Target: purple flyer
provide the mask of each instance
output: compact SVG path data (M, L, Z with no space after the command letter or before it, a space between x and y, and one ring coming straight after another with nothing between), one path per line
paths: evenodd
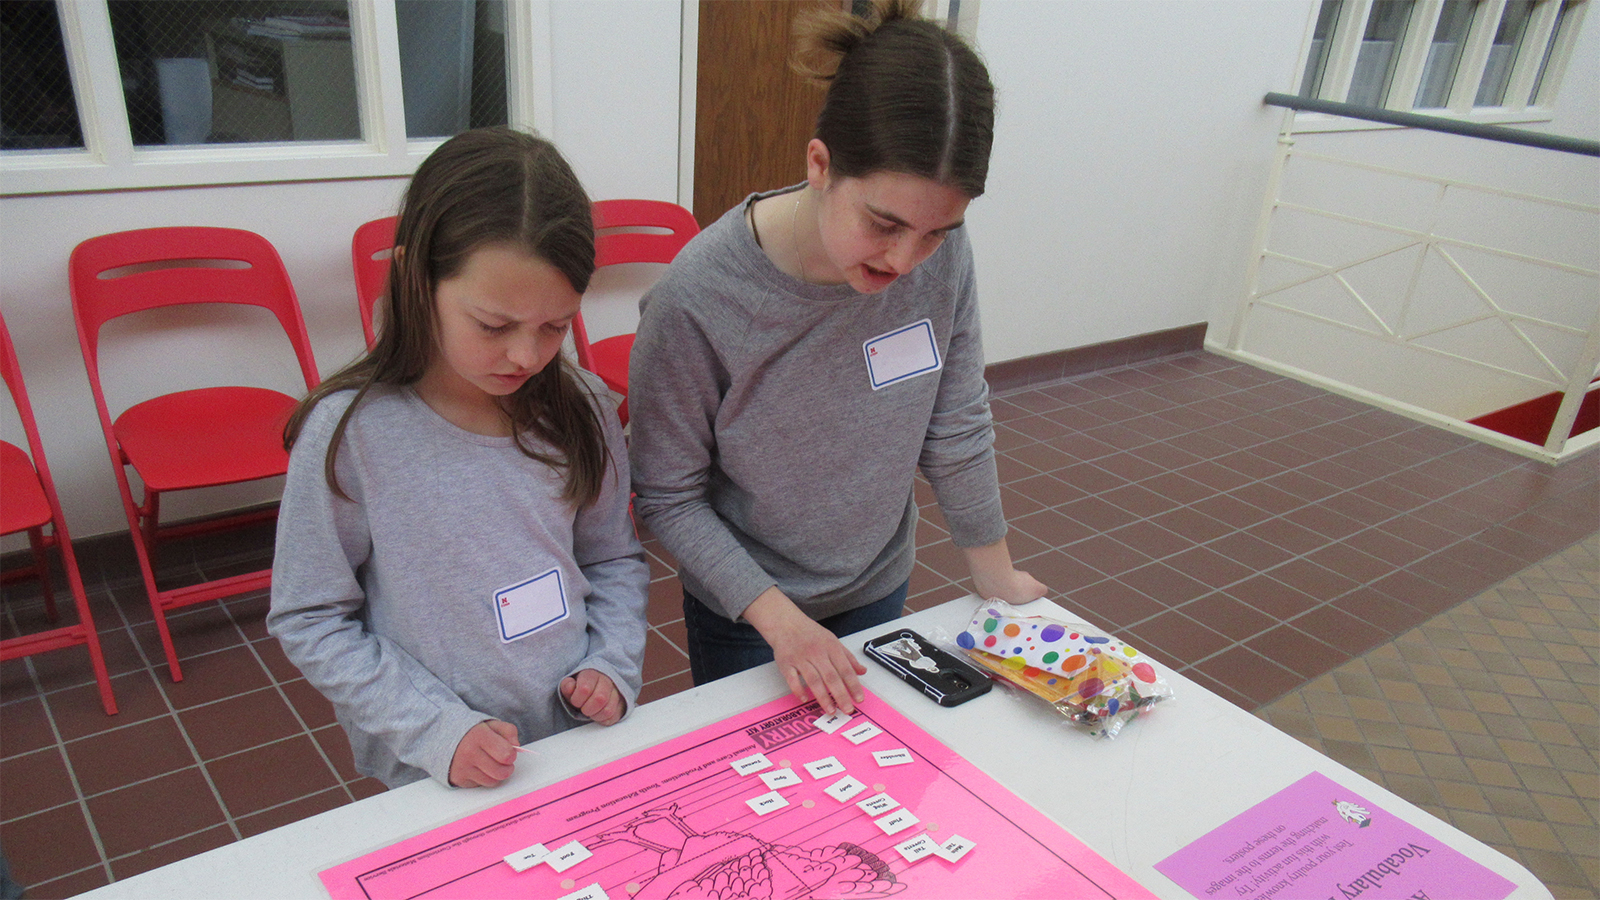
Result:
M1401 898L1425 900L1503 900L1514 888L1514 884L1411 824L1390 814L1315 771L1156 864L1155 868L1200 900L1284 900L1310 898L1338 900Z

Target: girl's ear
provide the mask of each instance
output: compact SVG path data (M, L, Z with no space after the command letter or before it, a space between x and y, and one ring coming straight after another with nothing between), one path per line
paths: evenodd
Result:
M404 246L398 245L392 249L392 255L395 261L399 262L403 260L405 250Z
M820 139L812 138L806 148L806 159L807 179L810 186L820 191L825 189L829 180L830 153L826 145Z

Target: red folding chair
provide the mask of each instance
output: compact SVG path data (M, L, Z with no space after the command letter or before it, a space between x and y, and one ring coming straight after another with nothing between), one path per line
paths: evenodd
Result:
M674 203L653 200L618 199L593 202L596 237L596 268L625 263L670 263L681 249L699 232L699 225L688 210ZM573 322L574 341L579 365L597 374L610 389L624 396L619 412L623 423L627 422L628 365L635 335L631 333L616 335L590 343L580 314Z
M269 588L271 568L169 590L158 589L152 559L160 540L227 529L274 518L275 508L172 526L159 524L159 500L166 492L253 481L285 473L288 464L281 431L297 400L279 391L256 387L226 386L177 391L139 402L112 418L102 385L99 356L101 327L112 319L161 307L227 303L262 307L274 315L288 337L308 391L320 381L298 303L279 255L265 238L244 230L206 227L165 227L122 232L85 240L71 253L69 272L73 307L88 377L154 617L174 682L183 678L166 620L166 612L193 604ZM136 504L126 470L131 466L143 483L144 503Z
M47 465L37 427L9 332L0 318L0 371L22 424L30 451L0 440L0 535L27 531L34 564L3 574L5 582L31 576L38 576L49 619L54 623L59 619L50 582L48 559L44 551L53 547L58 549L77 613L77 623L0 641L0 661L82 645L87 647L105 712L111 716L118 712L97 633L57 495Z
M391 216L363 223L356 231L352 241L352 260L357 291L358 306L367 345L370 350L375 341L375 329L373 323L373 307L384 290L395 240L397 217Z

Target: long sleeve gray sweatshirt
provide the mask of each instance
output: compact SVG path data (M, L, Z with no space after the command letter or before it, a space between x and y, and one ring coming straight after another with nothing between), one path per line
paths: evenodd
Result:
M696 236L641 301L641 321L630 360L629 399L636 513L679 562L684 588L733 620L762 592L775 584L813 618L822 618L881 599L910 575L918 510L911 492L917 467L927 477L959 547L988 545L1004 537L970 247L963 229L954 230L932 257L876 295L860 295L846 285L817 287L786 275L772 264L747 229L744 210L754 195Z
M324 477L324 460L334 426L354 393L327 397L310 415L292 453L278 523L269 628L311 684L329 698L350 739L357 769L394 787L430 775L445 783L455 748L468 729L490 717L512 723L524 743L583 723L557 692L560 679L589 667L609 676L632 709L641 683L648 567L629 518L627 453L614 409L599 409L613 463L598 501L578 510L562 498L562 473L522 454L508 437L481 436L459 429L435 413L409 388L378 387L368 394L349 422L337 463L338 481L351 500L333 495ZM589 378L591 393L605 391Z

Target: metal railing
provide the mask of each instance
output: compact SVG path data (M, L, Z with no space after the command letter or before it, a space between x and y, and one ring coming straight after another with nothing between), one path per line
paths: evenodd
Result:
M1421 114L1396 111L1335 101L1271 92L1264 96L1264 104L1301 111L1325 113L1376 122L1436 131L1591 156L1600 156L1600 142L1596 141Z

